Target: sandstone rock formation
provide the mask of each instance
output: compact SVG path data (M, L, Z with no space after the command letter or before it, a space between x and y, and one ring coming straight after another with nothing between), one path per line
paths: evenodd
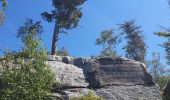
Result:
M55 74L55 82L57 82L59 84L69 87L87 87L89 85L85 80L84 73L83 75L83 70L73 65L67 64L61 62L55 61L48 61L47 63Z
M104 58L78 58L66 57L50 56L49 59L48 63L56 75L56 81L57 81L61 84L68 84L69 87L62 88L61 90L55 89L58 91L54 91L54 94L58 97L62 97L66 99L73 97L79 97L87 94L89 92L87 91L92 91L94 95L103 97L106 100L162 100L159 89L156 87L152 79L151 75L147 72L146 67L145 65L139 62L134 61L126 59L118 58L120 59L113 59L108 57Z

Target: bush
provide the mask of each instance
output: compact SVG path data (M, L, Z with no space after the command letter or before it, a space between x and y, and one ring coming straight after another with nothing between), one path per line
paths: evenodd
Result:
M167 83L169 79L168 76L159 76L161 77L157 77L155 80L156 84L158 84L160 88L160 89L162 92Z
M57 55L60 56L69 56L69 52L63 47L61 49L57 51Z
M49 68L45 63L46 59L46 51L41 47L40 43L40 39L35 30L37 30L37 25L34 24L29 31L29 34L26 34L23 38L23 45L22 52L11 52L9 51L5 52L4 57L1 61L2 68L0 71L0 96L0 100L40 100L45 99L49 100L53 98L52 97L51 89L54 77L52 76L54 76ZM27 23L27 26L31 24Z
M103 98L94 96L92 93L93 92L89 92L86 96L83 96L78 98L78 97L72 98L69 100L103 100Z

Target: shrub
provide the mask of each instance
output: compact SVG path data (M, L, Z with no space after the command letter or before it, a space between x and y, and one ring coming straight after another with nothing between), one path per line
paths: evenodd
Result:
M103 98L95 96L94 96L92 92L90 92L85 96L72 98L69 100L103 100Z
M46 60L46 52L42 47L40 44L40 39L36 32L37 28L37 25L33 24L27 23L27 26L32 26L29 31L23 38L23 45L22 52L11 52L9 51L5 52L4 57L1 61L2 67L3 67L0 72L0 96L0 100L40 100L45 99L49 100L53 98L52 97L51 89L54 77L51 71L45 62ZM26 29L30 28L26 28L22 27L22 28Z
M60 56L69 56L69 52L63 47L61 49L57 51L57 55Z

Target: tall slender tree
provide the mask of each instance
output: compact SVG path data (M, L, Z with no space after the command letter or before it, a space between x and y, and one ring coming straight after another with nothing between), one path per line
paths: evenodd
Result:
M5 15L4 17L3 11L0 11L0 26L4 23Z
M164 43L162 46L165 48L166 54L167 63L170 64L170 29L168 28L163 28L166 30L163 32L155 32L155 34L161 37L164 37L168 40L165 42ZM170 0L167 0L169 5L170 5Z
M100 33L100 37L96 39L96 43L94 44L99 45L101 45L103 48L100 55L101 56L103 57L108 56L115 58L118 56L117 51L112 48L116 48L116 46L120 41L120 35L116 34L113 29L109 29L111 30L105 30Z
M55 24L53 36L52 45L51 54L54 55L57 53L57 42L59 38L59 33L63 33L64 32L65 34L65 30L70 30L68 29L76 28L81 17L82 17L82 14L80 6L81 5L87 0L52 0L52 5L54 8L55 9L51 11L51 13L46 12L42 13L42 15L43 19L47 21L48 22L54 22Z
M5 10L7 6L7 1L5 0L0 0L0 1L2 4L2 9Z
M166 84L168 80L167 75L168 72L165 65L163 65L160 61L160 53L156 52L152 52L152 59L150 62L149 60L147 64L149 71L153 77L154 81L158 84L161 90L163 90L163 89Z
M125 21L122 25L121 23L120 28L122 32L123 35L124 33L126 40L127 38L127 45L122 49L124 49L126 53L126 57L127 57L134 60L142 62L146 61L145 60L146 53L147 47L147 46L144 40L144 36L142 34L141 28L140 26L136 26L134 21L133 20L131 21Z
M6 0L0 0L0 4L2 4L2 8L0 8L0 26L4 23L5 17L3 13L3 12L6 8L7 7L7 3Z
M165 37L167 40L167 41L163 43L162 47L164 47L166 52L166 55L167 63L170 64L170 29L165 29L165 31L163 32L155 32L155 34L161 37Z

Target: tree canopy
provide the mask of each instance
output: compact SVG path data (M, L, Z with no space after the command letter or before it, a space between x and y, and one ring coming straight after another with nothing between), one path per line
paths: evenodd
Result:
M2 9L5 10L7 6L7 1L5 0L0 0L0 1L2 4Z
M39 27L41 23L37 22L33 22L32 20L28 19L23 26L20 27L18 33L18 37L21 37L23 43L23 47L21 48L21 52L13 52L9 51L5 52L4 58L0 60L0 64L2 65L2 68L0 68L0 95L1 93L0 99L3 100L42 100L46 98L49 100L53 97L50 96L52 95L50 90L52 86L53 80L53 75L51 71L45 62L46 60L46 52L41 45L41 40L37 32L38 29L42 29ZM26 33L21 33L19 32L24 32L21 30L25 30Z
M48 22L54 22L55 24L53 36L52 45L51 54L53 54L53 55L57 53L57 42L59 37L59 33L66 33L65 29L67 30L69 29L76 28L81 17L82 17L82 14L80 6L81 5L87 0L52 0L52 6L54 7L54 11L53 9L49 14L48 12L44 12L41 14L44 20L46 20Z
M163 37L167 39L166 42L163 43L162 47L166 48L165 49L166 55L167 63L170 64L170 29L164 28L166 30L162 32L155 32L155 35L157 35L161 37Z
M100 56L109 56L114 58L118 56L118 55L115 50L112 49L116 47L116 46L120 41L120 36L119 35L115 33L113 29L109 29L111 30L105 30L100 33L100 37L96 39L96 43L94 44L99 45L100 45L104 48L103 49L101 52Z
M121 31L122 29L122 34L124 34L126 39L127 39L127 45L122 49L124 49L126 53L126 57L137 61L144 62L145 60L147 46L144 40L144 36L142 34L141 27L134 24L136 23L132 20L130 21L126 21L122 24L120 26Z

